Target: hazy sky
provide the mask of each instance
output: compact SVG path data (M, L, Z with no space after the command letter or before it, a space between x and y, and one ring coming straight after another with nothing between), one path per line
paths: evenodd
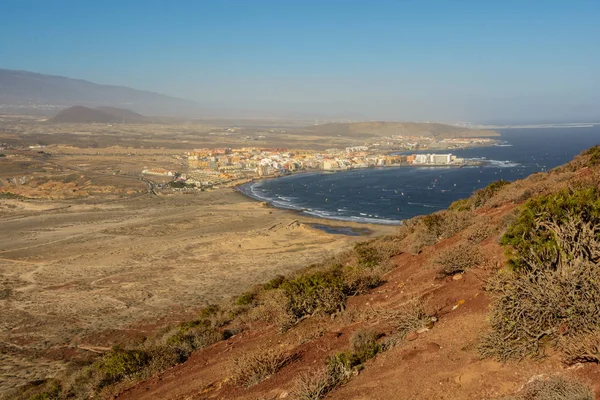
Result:
M600 119L600 0L405 0L389 1L317 0L159 1L107 0L1 0L0 68L20 69L85 79L100 83L131 86L195 100L204 105L250 110L265 114L266 110L374 119L458 121L535 121Z

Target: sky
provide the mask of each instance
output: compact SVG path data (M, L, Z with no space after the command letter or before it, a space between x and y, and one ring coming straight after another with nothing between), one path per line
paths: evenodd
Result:
M394 1L318 0L85 0L1 0L0 67L79 78L103 84L122 85L194 100L207 109L251 110L258 116L274 113L318 118L379 119L389 120L492 123L600 121L600 0L398 0Z

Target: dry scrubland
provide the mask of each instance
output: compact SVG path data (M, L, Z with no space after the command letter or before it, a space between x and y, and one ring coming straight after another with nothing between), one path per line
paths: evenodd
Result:
M336 254L360 238L326 234L306 224L315 220L261 205L227 188L190 195L151 195L147 183L136 179L143 166L163 166L176 168L180 161L172 157L180 151L109 148L98 149L51 146L42 150L49 155L33 150L3 151L7 156L0 159L0 305L2 309L0 332L0 391L9 398L15 398L9 391L27 382L43 380L66 368L76 368L118 343L130 345L158 329L188 319L207 304L221 301L242 291L250 285L268 280L279 274L287 274L311 262ZM374 227L381 233L390 232L392 228ZM11 140L11 135L5 135L0 141Z
M158 331L135 344L112 348L83 369L64 377L44 382L21 393L21 398L31 398L42 391L47 398L117 397L121 399L258 399L292 398L297 399L524 399L591 400L600 394L599 342L600 334L600 239L600 148L594 148L562 167L510 184L499 181L454 204L446 211L412 219L392 234L356 244L351 248L286 276L272 279L239 294L237 298L208 306L188 320L167 330Z

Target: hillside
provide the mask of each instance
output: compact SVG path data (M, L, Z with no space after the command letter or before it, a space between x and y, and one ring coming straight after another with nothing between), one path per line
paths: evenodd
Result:
M323 136L333 136L338 135L352 137L367 135L378 136L390 136L394 135L436 137L443 138L468 137L488 137L499 136L499 134L491 130L485 130L471 129L436 123L391 122L378 122L336 123L324 124L306 128L304 133Z
M564 166L511 183L499 181L450 206L448 210L410 219L394 234L358 244L341 255L310 266L293 276L277 277L225 303L209 305L193 320L163 329L135 347L109 349L74 379L44 382L15 398L27 398L40 389L62 398L88 398L93 391L103 398L136 399L371 399L416 399L591 400L600 395L600 199L600 147L593 147Z
M112 107L98 107L94 109L82 106L74 106L61 111L55 116L47 121L51 123L124 123L143 122L148 119L140 114L128 110Z
M105 85L98 84L84 80L15 70L0 69L0 104L19 106L20 110L28 108L32 111L43 111L46 106L63 106L84 105L90 107L105 105L116 107L125 107L147 115L176 116L194 115L197 111L197 104L190 101L147 91L143 91L121 86Z

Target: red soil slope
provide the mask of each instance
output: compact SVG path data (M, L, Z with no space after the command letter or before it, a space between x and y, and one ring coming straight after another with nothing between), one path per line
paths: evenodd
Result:
M474 269L459 276L437 279L431 262L441 250L461 240L460 234L427 248L418 255L402 254L392 259L397 266L385 276L386 283L368 294L351 298L344 313L336 318L309 318L284 334L280 334L275 327L257 323L241 333L197 352L186 362L122 392L118 397L122 400L163 399L262 399L293 398L292 391L299 373L322 367L327 356L349 348L350 337L358 328L365 327L385 333L390 332L385 310L392 310L416 296L426 296L429 308L437 311L439 321L428 331L408 336L406 340L370 360L357 376L328 395L327 399L488 399L513 393L535 376L559 372L565 376L587 383L600 395L600 366L584 365L568 368L561 364L559 357L551 354L544 359L502 363L489 359L480 359L476 346L487 327L486 317L489 311L490 297L484 290L484 280L506 262L496 234L481 243L481 249L488 257L487 267ZM299 359L286 366L274 376L248 389L236 388L230 380L233 359L241 354L265 347L278 347L299 353ZM479 211L491 219L489 224L500 224L501 220L515 205L506 205L499 208Z

